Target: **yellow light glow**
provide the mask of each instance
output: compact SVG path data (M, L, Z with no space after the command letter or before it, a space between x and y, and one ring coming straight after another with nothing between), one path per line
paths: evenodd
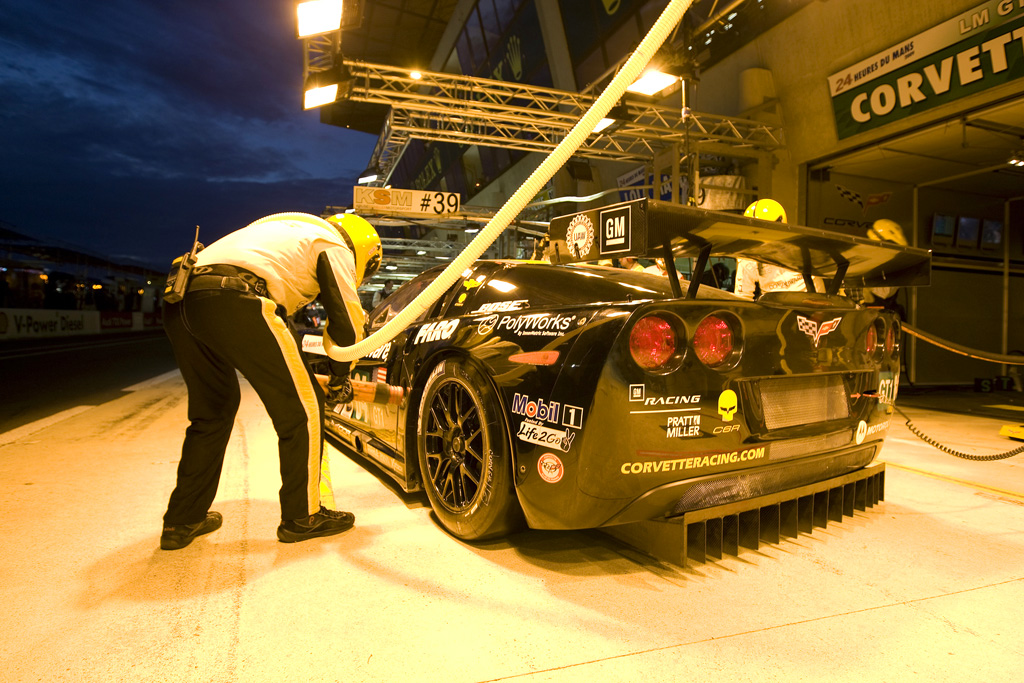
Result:
M342 0L312 0L299 3L297 7L298 27L298 37L301 38L328 32L340 29L342 14Z
M94 284L93 286L92 284L92 289L95 290L103 289L103 286L100 284Z
M40 277L40 279L44 281L48 281L48 275L44 273L41 273L39 277Z
M592 132L596 133L600 132L607 128L615 122L615 119L609 118L604 118L599 121Z
M418 71L414 70L410 72L410 77L415 80L420 80L422 77L422 73Z
M334 102L337 98L338 84L332 84L327 86L310 89L305 92L304 103L304 108L309 109L313 108Z
M678 80L678 78L669 74L664 73L655 69L652 69L647 71L631 85L627 87L627 91L650 96L655 94L668 87Z

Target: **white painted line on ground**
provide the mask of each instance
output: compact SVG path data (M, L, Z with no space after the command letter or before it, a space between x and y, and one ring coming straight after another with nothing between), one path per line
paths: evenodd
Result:
M27 424L6 432L0 433L0 446L3 446L33 434L86 411L94 406L75 406L75 407L65 410L45 418Z
M123 391L128 392L138 391L151 388L161 383L176 377L180 377L180 370L176 369L143 381L131 386L124 388Z
M998 404L994 405L982 406L986 408L997 409L1015 411L1020 411L1024 412L1024 406L1011 405L1007 404Z

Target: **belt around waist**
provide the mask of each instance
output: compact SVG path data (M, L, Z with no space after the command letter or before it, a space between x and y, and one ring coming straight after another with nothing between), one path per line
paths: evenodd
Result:
M195 267L189 280L187 291L196 291L216 289L226 289L244 292L250 292L260 296L269 297L266 280L243 268L224 264L215 264Z

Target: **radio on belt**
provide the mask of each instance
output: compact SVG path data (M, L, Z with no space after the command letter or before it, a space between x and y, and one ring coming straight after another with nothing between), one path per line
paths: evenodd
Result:
M166 282L163 297L164 301L168 303L176 303L182 300L187 288L189 278L196 263L196 254L205 247L198 240L199 227L197 224L195 237L191 251L173 260Z

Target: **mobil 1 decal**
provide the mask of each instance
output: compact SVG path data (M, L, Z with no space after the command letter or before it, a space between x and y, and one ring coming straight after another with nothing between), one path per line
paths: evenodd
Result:
M511 409L513 414L523 417L517 432L517 438L525 442L567 452L576 434L575 430L583 428L583 409L577 406L541 399L532 399L527 394L514 393Z
M629 252L631 248L630 211L630 206L627 205L608 210L604 210L599 213L599 250L601 256L619 253Z

